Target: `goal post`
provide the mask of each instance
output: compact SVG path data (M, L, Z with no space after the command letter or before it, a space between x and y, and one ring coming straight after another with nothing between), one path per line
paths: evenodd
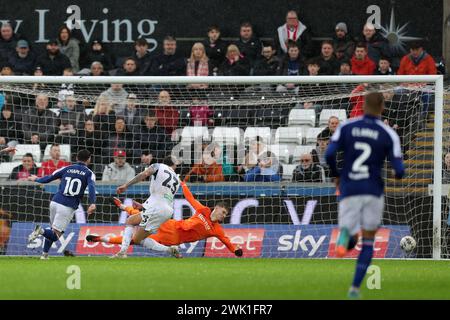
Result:
M2 107L9 106L22 116L16 119L20 133L14 143L24 147L13 157L2 155L0 166L1 209L10 216L10 233L0 234L0 240L5 239L4 253L10 255L36 255L42 243L26 244L23 240L35 222L48 226L48 204L57 187L54 183L40 188L30 182L9 180L11 172L20 164L24 154L37 149L38 165L50 159L50 145L59 144L61 154L69 162L74 161L76 151L85 145L87 138L79 136L89 118L101 135L91 140L100 144L93 147L98 188L99 210L93 217L86 217L86 208L80 207L74 219L64 248L70 248L78 254L109 254L118 247L90 245L83 240L87 232L120 234L126 215L108 202L120 180L104 180L105 174L119 174L107 169L122 149L135 173L146 165L140 162L144 152L149 150L155 162L170 153L181 162L180 176L185 179L194 165L210 161L220 165L224 178L205 180L206 175L189 179L195 197L209 206L222 199L231 202L231 212L224 225L231 238L248 246L245 253L250 257L332 258L336 239L338 198L323 159L319 142L328 139L319 135L327 126L332 117L342 121L361 112L363 95L373 90L382 91L389 104L382 118L399 133L408 174L402 182L394 179L387 164L385 169L386 207L383 226L377 239L377 258L450 258L443 221L442 187L443 163L443 131L448 130L444 106L444 76L365 76L181 77L0 76L0 93L6 100ZM116 111L113 121L122 118L130 134L126 144L111 142L109 137L117 130L116 123L100 123L93 118L104 98L104 92L113 84L120 84L127 95L107 96L109 107ZM36 96L44 94L49 100L48 109L55 113L55 123L38 127L45 131L46 126L55 126L52 137L33 142L30 137L35 129L27 123L31 118L29 111L36 107ZM183 250L189 256L228 256L225 249L213 239L194 246L184 245ZM79 127L60 128L67 98L72 96L83 114ZM296 180L302 171L302 158L312 153L312 162L317 162L318 172L311 181ZM188 218L191 211L179 192L176 197L174 219ZM134 186L125 201L131 205L131 197L144 201L148 194L148 181ZM417 241L417 248L411 253L402 252L399 243L404 235L412 235ZM254 182L250 173L261 164L261 175L279 175L277 179L268 178L267 182ZM139 120L134 122L125 111L130 98L142 113L133 113ZM157 118L158 135L166 135L163 140L153 140L151 118ZM159 121L170 112L164 110L164 103L171 106L170 116L177 112L175 121ZM168 91L165 103L160 96L162 91ZM64 121L79 121L78 117L68 117ZM137 255L148 255L144 250L136 250ZM266 168L260 162L269 161L271 165ZM53 250L60 255L61 245ZM149 126L144 135L140 129Z

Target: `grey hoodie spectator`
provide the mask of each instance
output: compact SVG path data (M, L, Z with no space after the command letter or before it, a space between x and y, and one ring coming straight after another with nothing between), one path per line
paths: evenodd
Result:
M63 25L59 30L58 35L57 42L60 49L61 53L65 55L69 58L73 72L76 73L79 71L79 62L80 52L79 41L76 39L71 37L71 33L70 29Z
M103 98L107 98L110 102L112 105L112 110L116 113L123 113L126 107L127 102L128 92L124 89L122 84L111 84L111 87L105 91L101 93L100 97Z
M135 175L135 171L133 167L126 161L126 152L122 150L118 150L114 152L114 161L105 167L102 177L102 181L109 181L107 182L116 181L121 181L125 182L131 180Z

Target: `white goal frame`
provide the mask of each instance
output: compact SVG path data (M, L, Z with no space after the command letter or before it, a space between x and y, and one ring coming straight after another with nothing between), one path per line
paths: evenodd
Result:
M134 84L159 84L172 85L179 84L183 85L192 84L214 84L218 85L223 84L269 84L292 83L296 84L315 83L432 83L435 87L435 100L434 139L434 159L433 186L442 186L443 124L444 78L442 75L424 75L422 76L251 76L229 77L220 76L214 77L189 77L185 76L167 77L152 77L140 76L136 77L98 76L8 76L0 77L0 84L31 84L35 83L52 84L61 84L65 83L80 84L103 84L107 83ZM433 187L433 192L433 259L441 259L441 235L442 229L441 224L442 188Z

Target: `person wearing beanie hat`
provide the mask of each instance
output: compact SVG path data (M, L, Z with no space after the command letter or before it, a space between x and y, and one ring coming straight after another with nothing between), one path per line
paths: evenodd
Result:
M88 49L84 60L81 62L82 68L86 68L91 69L92 63L97 62L101 63L105 72L112 69L112 64L113 58L111 54L106 50L105 46L100 39L94 39Z
M338 61L346 60L350 60L353 54L355 46L355 42L353 38L349 35L347 25L345 22L339 22L335 28L335 32L333 38L333 42L334 52Z

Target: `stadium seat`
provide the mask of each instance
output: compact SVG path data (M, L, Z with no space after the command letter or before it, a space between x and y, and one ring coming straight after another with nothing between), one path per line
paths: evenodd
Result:
M13 162L6 162L0 163L0 180L7 180L11 173L14 168L20 165L21 165L21 161L17 161Z
M213 141L217 142L221 144L231 144L238 145L241 141L241 133L240 128L236 127L215 127L213 131L212 136Z
M283 164L283 173L282 180L285 181L292 181L293 173L298 164Z
M347 119L347 115L345 110L341 109L323 109L320 114L319 125L321 127L327 126L328 121L331 116L335 116L338 117L341 122L346 120Z
M281 144L285 143L292 144L302 145L303 135L303 128L301 127L280 127L276 130L275 137L275 143Z
M313 145L315 146L317 142L317 137L323 130L323 128L310 128L307 130L306 137L306 145Z
M297 165L300 161L300 159L301 155L311 153L311 152L314 148L314 146L297 146L294 150L292 163L294 164L297 163Z
M62 144L60 145L61 157L60 155L61 160L67 161L71 162L71 148L69 144ZM47 161L47 160L51 159L50 152L50 151L52 144L48 144L45 149L43 159L43 161Z
M255 140L258 135L266 144L271 142L271 131L270 127L247 127L244 134L244 141L250 141Z
M200 139L201 139L206 142L210 141L210 138L208 128L205 126L188 126L183 128L181 136L181 141L184 143L189 143L195 140Z
M12 158L12 161L18 161L22 160L22 157L27 153L31 153L35 162L39 162L41 159L41 153L40 146L37 144L18 144L16 147L16 151Z
M288 125L291 126L304 126L315 127L316 117L316 115L315 110L311 109L292 109L290 113L289 114L289 118Z
M281 163L289 164L290 160L291 156L292 156L295 149L295 147L284 144L275 144L273 145L269 145L268 147L268 151L270 151L274 153Z

